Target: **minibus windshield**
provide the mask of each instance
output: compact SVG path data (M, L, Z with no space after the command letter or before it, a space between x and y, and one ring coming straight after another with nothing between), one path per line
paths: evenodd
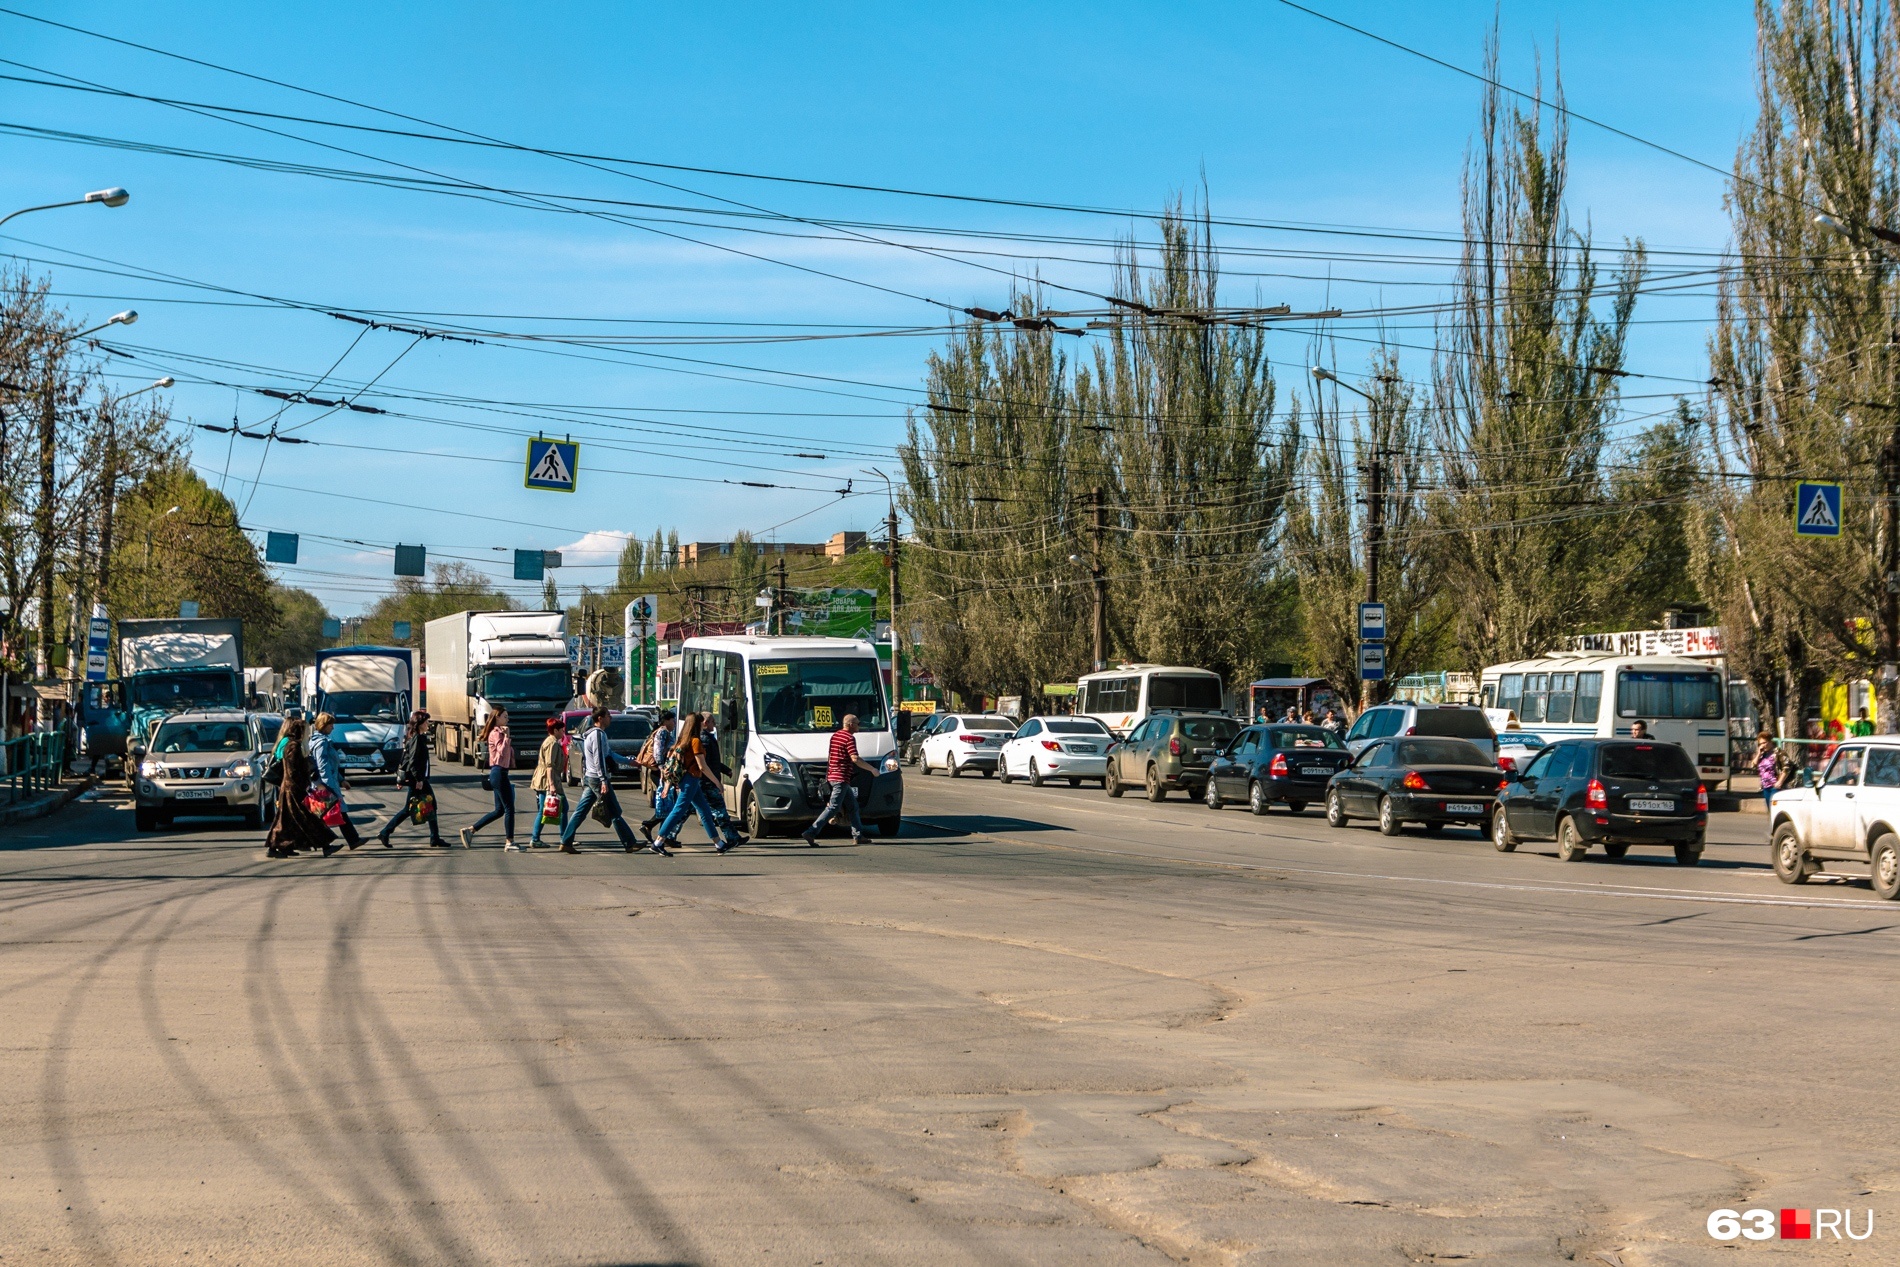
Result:
M869 658L843 658L835 659L798 659L755 662L752 666L752 681L761 732L771 734L830 732L840 727L846 715L856 715L862 729L875 730L888 728L876 661Z

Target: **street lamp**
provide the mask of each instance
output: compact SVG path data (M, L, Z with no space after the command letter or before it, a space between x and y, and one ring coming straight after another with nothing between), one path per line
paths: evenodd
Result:
M1370 403L1377 403L1373 396L1356 386L1342 379L1333 372L1321 366L1312 366L1311 371L1312 375L1317 381L1333 383L1337 387L1342 387L1359 395Z
M88 193L79 199L22 208L0 218L0 226L18 216L38 211L96 203L111 208L121 207L129 201L130 194L122 187L112 187Z
M1853 242L1855 236L1851 227L1845 222L1827 212L1818 212L1812 218L1812 222L1846 240ZM1864 223L1860 226L1880 241L1893 245L1900 245L1900 232Z
M52 346L60 347L116 325L124 325L128 326L137 322L139 315L135 310L125 310L112 316L103 324L67 336ZM168 381L163 386L171 386Z

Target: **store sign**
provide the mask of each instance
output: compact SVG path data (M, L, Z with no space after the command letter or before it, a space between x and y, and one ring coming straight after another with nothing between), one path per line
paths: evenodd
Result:
M1720 658L1726 654L1720 626L1648 630L1578 635L1569 640L1569 650L1624 656L1674 656L1686 658Z

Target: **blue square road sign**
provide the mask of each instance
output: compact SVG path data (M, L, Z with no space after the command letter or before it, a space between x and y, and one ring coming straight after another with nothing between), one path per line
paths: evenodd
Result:
M528 439L524 486L530 489L567 492L575 491L578 468L578 443L539 437Z
M1795 518L1795 532L1801 536L1837 538L1841 536L1842 524L1842 485L1831 482L1800 482L1797 487Z

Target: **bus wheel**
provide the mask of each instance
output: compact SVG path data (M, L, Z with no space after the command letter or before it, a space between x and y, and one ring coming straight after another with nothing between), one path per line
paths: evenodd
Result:
M743 794L741 817L747 834L755 839L763 839L772 835L772 825L764 819L757 801L749 787Z

